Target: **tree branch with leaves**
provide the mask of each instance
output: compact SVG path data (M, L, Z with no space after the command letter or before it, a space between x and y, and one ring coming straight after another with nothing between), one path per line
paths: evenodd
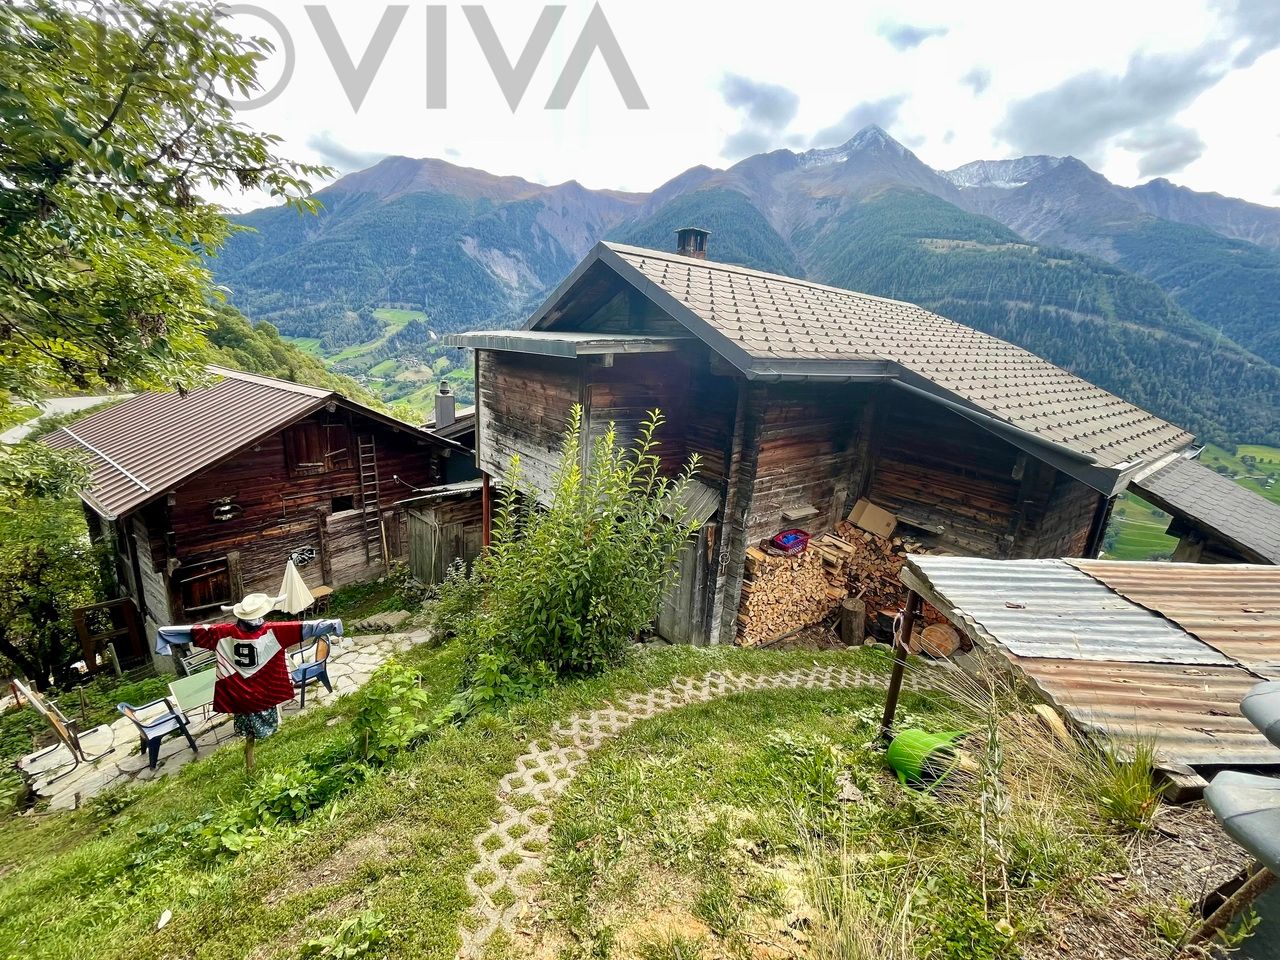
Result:
M108 389L182 388L200 377L204 335L220 297L204 264L233 230L224 209L207 196L233 190L261 191L303 211L314 210L310 179L330 175L328 168L291 162L277 155L278 138L256 132L237 120L229 97L246 97L259 88L258 69L272 47L263 39L241 37L227 28L219 4L138 0L0 0L0 409L56 393ZM33 452L13 447L0 453L0 493L50 492L50 473ZM67 469L52 476L65 491L83 480L82 471Z

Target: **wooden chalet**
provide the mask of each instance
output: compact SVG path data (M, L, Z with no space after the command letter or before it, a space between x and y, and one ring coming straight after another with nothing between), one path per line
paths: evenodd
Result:
M94 538L111 543L120 594L133 599L152 642L157 626L222 618L221 606L252 592L274 593L280 586L287 561L294 558L310 587L335 587L380 576L408 550L406 501L444 482L455 460L463 475L475 476L469 449L325 390L212 366L210 383L187 393L144 393L52 433L45 442L54 447L81 451L92 468L91 485L81 494Z
M814 534L851 529L845 518L861 499L895 514L899 528L932 551L998 558L1096 556L1113 499L1136 472L1179 458L1193 443L1193 436L1022 349L912 305L705 259L705 232L681 231L681 254L600 243L519 330L462 333L447 342L475 349L477 462L486 475L501 477L519 453L526 479L538 494L547 490L570 407L580 403L591 436L613 422L625 440L650 409L660 408L670 421L661 434L665 463L673 472L694 452L703 460L699 480L712 494L693 516L704 524L686 552L659 625L667 636L695 642L730 642L751 632L750 616L742 616L746 568L758 563L761 542L790 527Z

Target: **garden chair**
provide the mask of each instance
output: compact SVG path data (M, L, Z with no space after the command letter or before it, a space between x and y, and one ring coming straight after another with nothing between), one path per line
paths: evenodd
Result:
M309 684L317 680L321 682L328 692L332 692L333 688L327 672L327 663L330 653L330 644L326 636L317 638L313 644L301 648L290 656L294 665L290 672L291 679L295 688L300 691L300 708L305 709L306 690Z
M157 768L159 748L164 737L172 733L179 732L186 738L193 752L198 752L198 747L188 728L186 719L167 697L139 707L124 703L117 704L119 711L133 722L140 732L140 752L148 754L149 768L153 769ZM140 714L162 704L166 711L143 720Z
M213 715L214 686L216 678L216 670L211 668L191 675L177 678L169 684L170 696L178 711L190 721L193 714L198 714L201 722L208 723Z
M35 760L46 756L63 746L70 752L72 760L70 767L62 773L45 782L50 784L58 781L74 772L82 762L91 763L112 752L113 747L99 754L91 756L87 755L80 741L80 732L77 722L66 718L55 704L29 688L21 681L14 679L13 684L19 695L43 717L58 737L58 742L32 755L28 760Z
M216 656L214 650L201 648L193 648L189 653L180 657L181 671L184 676L196 675L206 667L214 663Z

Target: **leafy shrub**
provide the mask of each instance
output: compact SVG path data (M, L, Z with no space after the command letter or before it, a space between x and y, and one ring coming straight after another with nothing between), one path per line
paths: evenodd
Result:
M662 475L656 434L664 420L659 410L650 411L632 447L623 449L613 424L591 444L585 468L582 461L583 429L581 406L573 407L548 502L540 508L523 488L519 457L513 458L507 481L499 493L493 521L491 544L469 578L459 574L439 592L449 624L473 647L471 685L454 707L464 713L491 702L509 701L527 695L551 678L591 675L617 661L629 641L652 623L676 559L692 528L684 521L681 497L698 466L695 456L675 480Z
M446 640L469 632L479 609L483 594L482 584L478 576L472 574L463 560L457 559L447 569L443 580L435 588L433 596L425 601L428 625L437 640Z
M376 911L365 911L343 921L333 934L307 941L302 944L299 956L302 960L350 960L368 955L379 950L391 937L384 925L385 917Z
M434 722L427 715L428 698L417 674L389 660L370 682L361 706L351 724L360 757L367 763L386 763L390 757L433 728Z

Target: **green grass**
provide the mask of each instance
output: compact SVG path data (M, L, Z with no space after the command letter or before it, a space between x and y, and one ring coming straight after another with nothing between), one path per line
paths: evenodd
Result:
M174 776L109 795L84 810L64 815L0 820L0 956L20 955L31 959L92 957L109 960L146 956L191 958L296 957L298 942L334 935L340 923L367 910L381 914L389 934L387 957L452 959L457 949L456 930L469 905L462 877L476 857L470 844L496 810L495 787L530 739L546 736L552 721L616 696L715 669L786 670L817 662L887 665L874 651L851 654L782 654L724 649L675 648L634 657L602 678L559 686L539 701L514 708L502 717L483 717L434 737L294 828L274 827L253 847L232 860L151 861L143 838L237 803L252 784L350 737L348 726L368 689L286 721L279 735L258 744L256 778L246 778L239 750L232 746L190 764ZM402 659L422 671L431 711L443 708L455 691L462 665L457 649L413 649ZM173 920L159 932L156 924L167 908Z
M868 691L780 691L716 702L655 718L602 747L556 805L548 877L549 924L537 951L524 941L509 948L505 960L534 955L586 960L591 957L752 957L752 946L771 942L787 955L833 960L879 957L907 960L1014 957L1034 941L1053 952L1053 933L1041 940L1051 916L1084 915L1117 907L1095 880L1100 874L1127 871L1124 833L1108 820L1130 817L1136 805L1102 805L1095 793L1118 796L1110 785L1134 783L1150 769L1133 774L1125 764L1100 765L1086 752L1060 744L1009 694L1001 692L985 720L960 690L954 702L911 694L903 702L906 723L936 729L968 729L972 774L955 773L950 785L931 794L903 787L886 769L872 744L883 693Z
M1177 545L1177 540L1166 535L1170 519L1168 515L1139 499L1131 493L1125 492L1118 501L1113 512L1106 541L1108 545L1103 554L1105 558L1123 560L1147 560L1156 557L1168 558Z
M317 337L283 337L301 351L312 356L321 357L322 352L320 348L321 339Z
M1223 466L1238 484L1276 503L1280 503L1280 448L1254 444L1241 444L1235 456L1214 445L1207 446L1199 458L1202 463L1212 469ZM1254 457L1254 462L1246 463L1244 457Z
M421 312L395 309L376 309L373 316L385 324L380 336L374 340L344 348L328 358L333 365L356 359L371 353L386 344L388 340L415 319L427 320L426 314Z

